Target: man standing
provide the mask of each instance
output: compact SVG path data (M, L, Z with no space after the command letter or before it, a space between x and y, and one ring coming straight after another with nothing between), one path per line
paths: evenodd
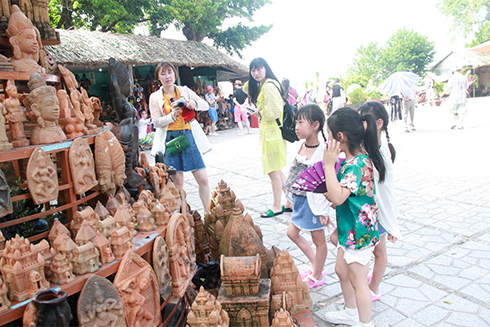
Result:
M342 87L339 82L339 78L336 78L332 87L332 93L333 91L332 100L332 112L344 106L345 102L345 94Z
M411 89L407 89L402 92L403 105L404 109L404 120L405 132L415 131L414 124L415 99L415 95L413 90Z
M207 87L207 92L205 95L205 99L208 103L209 104L209 108L208 113L212 123L211 124L211 128L210 135L217 136L220 134L216 133L216 122L218 121L218 117L216 109L216 97L213 91L213 87L210 85L208 86Z
M453 75L448 82L448 91L451 93L448 99L452 105L450 112L453 117L454 122L450 129L458 128L459 129L463 129L463 122L466 111L467 95L468 81L467 77L461 74L462 69L458 67L455 71ZM459 118L459 126L457 126L458 122Z

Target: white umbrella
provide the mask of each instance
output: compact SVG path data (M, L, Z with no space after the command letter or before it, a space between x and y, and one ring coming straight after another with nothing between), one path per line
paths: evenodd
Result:
M382 93L390 96L395 95L399 95L404 91L408 89L412 90L415 89L415 86L419 80L419 76L417 74L410 72L396 72L391 75L381 84L379 88Z

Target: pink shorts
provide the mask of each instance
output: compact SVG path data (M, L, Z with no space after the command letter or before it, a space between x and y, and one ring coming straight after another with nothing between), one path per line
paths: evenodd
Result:
M242 111L240 110L241 108L237 106L235 106L234 110L234 114L235 122L246 122L248 119L247 115L246 110Z

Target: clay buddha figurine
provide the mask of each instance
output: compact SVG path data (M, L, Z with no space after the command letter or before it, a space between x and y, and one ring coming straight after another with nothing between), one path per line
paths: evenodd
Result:
M66 136L63 131L57 123L60 112L60 107L55 87L47 86L43 77L38 73L32 73L28 82L28 86L31 91L27 97L26 103L34 113L36 115L38 124L33 131L30 139L32 144L47 144L60 142L66 140Z
M4 116L7 112L5 109L4 105L5 99L4 94L0 95L0 151L3 151L12 149L12 145L9 140L6 133L5 121L6 121Z
M42 45L39 31L32 23L22 12L17 5L12 5L11 10L11 14L9 20L8 27L6 31L13 49L13 57L10 61L14 66L14 71L29 72L45 73L45 69L39 65L39 59L45 57L45 52Z
M5 90L8 97L4 102L7 113L5 117L9 122L12 134L13 139L12 144L15 147L25 147L29 145L29 140L26 139L25 134L23 123L27 119L23 111L18 97L17 88L13 82L10 79L7 83L7 86Z

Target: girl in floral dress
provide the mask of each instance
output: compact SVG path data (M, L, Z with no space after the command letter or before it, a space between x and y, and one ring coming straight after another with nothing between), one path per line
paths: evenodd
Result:
M290 161L290 172L285 185L286 191L286 196L293 205L291 221L288 228L287 235L303 252L307 257L311 263L312 268L301 274L302 279L308 282L311 289L312 288L323 285L323 269L327 254L327 248L324 229L327 226L323 225L319 215L324 215L328 222L328 215L330 204L321 193L316 193L296 190L292 188L292 184L296 181L297 177L308 167L317 162L322 160L324 148L323 143L326 139L324 133L325 114L319 106L315 105L306 105L298 111L296 119L296 132L300 141L296 150ZM306 238L299 234L301 230L306 230L311 232L312 240L316 247L316 251L313 250ZM322 132L322 141L319 140L319 133Z
M335 271L339 278L345 302L346 310L325 313L325 320L331 323L361 326L373 326L371 319L371 312L372 300L367 281L370 260L375 246L379 242L378 222L378 208L375 199L375 190L373 168L373 163L379 173L379 181L383 183L385 175L385 168L383 158L379 150L376 122L371 115L361 115L351 108L341 108L334 112L327 122L328 137L329 141L323 157L327 189L326 198L336 206L338 236L339 240ZM346 158L336 175L335 166L340 152L344 152Z

